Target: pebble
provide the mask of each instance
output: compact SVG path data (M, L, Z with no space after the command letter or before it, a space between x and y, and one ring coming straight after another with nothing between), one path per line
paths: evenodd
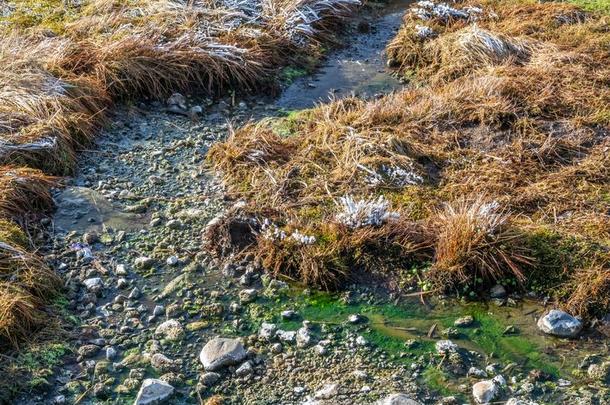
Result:
M262 339L266 341L268 341L272 340L275 336L277 331L277 327L276 325L271 323L263 322L261 325L258 336Z
M178 264L179 262L179 260L177 256L171 256L166 260L166 264L170 266L174 266Z
M245 361L241 366L236 369L235 374L235 375L239 377L243 377L252 373L253 371L253 367L250 361Z
M454 323L454 326L459 327L468 327L472 325L474 321L473 317L469 315L456 319Z
M137 268L145 270L152 268L154 264L154 259L144 256L142 256L135 259L134 263Z
M185 333L181 323L174 319L170 319L157 326L155 331L155 335L161 336L170 341L175 341L179 340L183 338Z
M206 371L214 371L230 365L238 364L246 358L247 353L244 347L240 341L236 339L222 338L215 338L206 343L206 344L201 351L199 358Z
M281 312L281 316L283 319L290 320L295 319L298 315L296 311L292 310L286 310Z
M174 393L174 387L162 380L158 379L145 379L142 384L136 398L134 405L156 405L165 403Z
M479 404L486 404L490 402L495 398L499 391L498 387L494 381L490 380L484 380L474 384L472 390L472 394L475 400Z
M200 382L204 385L209 387L214 385L215 384L221 379L221 375L217 373L213 372L205 372L200 378Z
M255 289L244 289L239 292L239 298L242 303L249 303L254 301L257 297L257 290Z
M108 361L113 360L117 355L117 350L113 347L108 347L105 352L105 356Z
M137 288L139 287L134 287L130 292L128 298L134 300L139 298L141 294L139 289Z
M94 292L99 291L102 287L103 289L103 282L101 278L97 277L93 278L89 278L84 280L83 283L88 290Z
M537 325L542 332L559 337L570 338L576 337L579 334L583 327L583 323L578 319L561 310L552 309L538 320Z
M160 316L164 314L165 312L165 307L162 305L156 305L153 310L153 315L156 316Z

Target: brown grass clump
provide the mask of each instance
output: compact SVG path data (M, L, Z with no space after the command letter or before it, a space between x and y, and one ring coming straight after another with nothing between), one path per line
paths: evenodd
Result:
M45 175L37 169L20 168L8 166L0 166L0 218L21 218L29 214L44 211L48 209L52 206L52 198L49 189L55 182L53 178Z
M14 346L36 328L42 324L45 318L41 305L58 292L60 284L59 278L53 272L38 256L31 252L31 246L22 230L13 223L6 220L0 220L0 343L8 342Z
M0 346L7 342L15 346L46 319L42 305L58 291L60 284L59 279L41 258L37 256L26 234L12 219L25 219L34 212L44 211L51 207L52 203L49 187L54 183L53 179L34 169L6 167L0 167Z
M561 298L574 290L567 281L609 247L609 212L610 66L608 17L585 12L575 6L553 3L498 2L492 1L457 3L451 15L414 9L405 18L405 24L387 51L402 73L415 85L377 100L343 99L279 120L247 125L210 150L209 161L222 175L232 195L249 201L243 220L265 221L279 237L251 239L242 252L259 254L268 270L319 285L334 286L362 270L398 275L414 264L422 270L413 281L431 284L439 290L458 289L504 281ZM304 245L287 236L296 231L316 238ZM345 200L349 202L352 215L338 215ZM401 236L391 233L400 224L410 231ZM603 311L604 304L581 311ZM423 21L420 13L434 13ZM364 213L365 221L354 219Z
M566 288L568 295L564 307L571 313L577 314L585 316L589 314L604 313L610 306L610 262L607 257L604 262L593 263L592 265L578 269L572 274Z
M478 279L484 282L496 282L511 276L521 283L525 281L525 276L521 268L525 264L531 264L529 260L514 242L521 236L508 226L509 213L500 211L496 202L486 202L479 199L473 202L458 201L452 205L446 205L444 209L433 217L434 225L437 229L434 265L431 269L429 276L435 284L441 289L447 286Z

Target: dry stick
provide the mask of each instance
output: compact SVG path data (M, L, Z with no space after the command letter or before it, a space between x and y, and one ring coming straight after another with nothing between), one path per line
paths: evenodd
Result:
M429 337L427 338L432 338L436 330L437 326L436 322L435 324L432 325L432 326L428 332L427 336Z

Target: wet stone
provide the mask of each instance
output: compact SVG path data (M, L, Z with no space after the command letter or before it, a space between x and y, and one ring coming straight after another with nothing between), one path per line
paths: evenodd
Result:
M237 364L246 358L247 353L244 347L240 341L236 339L222 338L215 338L208 342L203 348L200 353L200 360L206 371L215 371L227 366Z
M162 380L158 379L145 379L143 382L135 400L134 405L158 405L168 403L169 398L174 394L174 387Z
M576 337L582 329L583 325L581 321L561 310L551 310L539 319L537 325L542 332L559 337L569 338Z
M485 380L474 384L472 390L472 394L477 404L486 404L490 402L495 398L499 391L497 385L493 381L489 380Z

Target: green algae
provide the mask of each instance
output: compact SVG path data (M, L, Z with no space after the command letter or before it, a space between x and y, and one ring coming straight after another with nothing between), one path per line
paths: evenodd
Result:
M421 356L434 356L434 343L442 338L442 330L452 326L457 318L468 315L474 318L472 326L459 328L460 335L452 340L462 348L479 353L484 358L505 364L514 363L526 370L537 369L555 377L566 377L576 365L577 355L566 363L560 354L553 353L560 341L543 335L536 329L535 317L542 311L536 304L527 302L515 308L497 307L481 303L441 302L429 307L415 301L409 301L396 305L390 302L370 303L359 302L351 304L338 295L322 292L309 292L305 290L293 289L288 299L276 299L260 298L248 309L251 318L275 322L284 330L297 330L301 325L301 320L306 319L315 324L338 325L346 328L358 327L358 332L372 345L385 351L397 362L408 363ZM348 324L347 319L351 314L361 314L369 320L363 325L353 326ZM296 310L300 316L298 320L282 320L278 313L286 309ZM443 379L438 373L429 372L423 378L433 377L439 384ZM432 327L436 330L432 337L427 336ZM261 322L253 322L252 327L258 326Z

